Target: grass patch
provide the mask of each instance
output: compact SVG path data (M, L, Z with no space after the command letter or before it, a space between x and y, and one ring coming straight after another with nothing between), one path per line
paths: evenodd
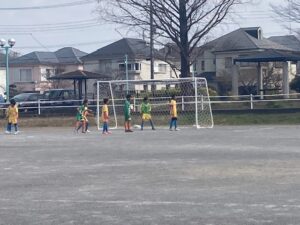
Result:
M255 125L259 124L263 125L265 124L292 125L300 124L300 113L246 113L240 114L234 113L230 114L215 114L214 117L214 121L216 125Z

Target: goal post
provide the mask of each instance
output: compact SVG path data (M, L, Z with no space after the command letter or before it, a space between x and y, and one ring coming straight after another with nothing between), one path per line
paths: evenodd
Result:
M178 126L183 127L208 128L213 128L214 125L212 112L207 83L206 78L181 78L177 79L135 80L123 80L101 81L97 81L97 125L99 130L102 125L101 118L101 111L104 97L109 99L110 128L118 128L123 127L124 122L123 109L124 102L127 94L132 94L132 101L131 103L133 108L132 115L132 125L140 125L141 123L140 107L144 98L147 97L151 107L151 111L152 119L156 127L169 127L170 114L169 103L171 96L175 96L177 104L178 120Z

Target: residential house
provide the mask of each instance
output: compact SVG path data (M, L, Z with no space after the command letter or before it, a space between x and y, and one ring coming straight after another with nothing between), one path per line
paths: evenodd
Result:
M0 52L0 95L4 96L4 94L6 90L6 55ZM8 54L9 60L9 62L13 59L19 56L17 52L9 51L9 56Z
M257 62L249 61L251 62L245 62L235 63L239 58L255 54L269 50L281 51L282 53L295 51L289 46L273 41L275 39L267 39L263 37L262 29L259 27L251 27L249 28L241 28L220 37L200 47L201 53L197 59L196 70L198 75L206 77L210 82L210 84L215 86L220 89L221 86L227 83L228 89L224 88L221 91L222 94L229 94L225 91L231 91L231 94L235 95L239 93L238 90L242 91L241 87L246 86L251 87L256 86L256 92L265 88L263 84L263 78L267 76L270 71L270 66L274 65L268 60ZM294 74L290 73L289 76L289 80L291 80L295 74L295 63L293 65ZM284 62L275 62L277 67L282 67ZM237 68L238 77L235 82L233 77ZM274 90L275 88L282 89L282 87L276 87L273 85ZM240 94L247 94L245 92Z
M150 80L150 48L146 41L140 39L128 38L124 38L97 50L81 58L84 64L84 70L95 72L108 75L111 77L111 80ZM169 65L165 61L161 60L156 57L154 61L154 79L167 79L176 77L173 71ZM141 86L130 86L135 91L141 91L149 88L148 84ZM126 78L126 70L125 72L126 64L126 58L127 56L128 76ZM95 84L89 84L90 86Z
M5 55L1 53L0 54L0 95L4 96L6 81L6 77L5 62L4 64L5 60Z
M88 54L77 49L70 47L66 47L53 52L42 52L36 51L19 57L10 61L10 84L14 84L19 92L30 91L43 91L48 89L53 88L54 83L53 81L49 81L46 79L58 73L67 72L84 68L80 58ZM58 84L56 82L57 87L74 87L70 81L65 82Z
M300 52L300 40L294 35L286 35L282 36L272 36L268 38L270 40L288 48L294 50L292 51ZM297 74L300 74L300 62L298 62L297 65Z

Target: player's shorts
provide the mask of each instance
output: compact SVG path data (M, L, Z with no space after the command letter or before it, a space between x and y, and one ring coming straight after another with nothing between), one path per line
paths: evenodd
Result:
M81 121L82 117L81 115L76 115L76 121Z
M144 113L142 117L142 120L149 121L147 120L151 120L151 115L149 114Z
M129 115L125 115L125 121L131 121L131 116Z

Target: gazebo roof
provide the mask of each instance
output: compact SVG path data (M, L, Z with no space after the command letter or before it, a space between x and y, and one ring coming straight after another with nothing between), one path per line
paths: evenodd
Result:
M106 80L110 78L109 76L97 73L81 70L77 70L75 71L67 72L55 75L47 79L52 80L79 80L96 79L101 79Z
M267 50L244 56L241 56L235 59L234 58L234 62L276 62L295 61L300 61L300 52L294 52L278 50L270 49L268 50Z

